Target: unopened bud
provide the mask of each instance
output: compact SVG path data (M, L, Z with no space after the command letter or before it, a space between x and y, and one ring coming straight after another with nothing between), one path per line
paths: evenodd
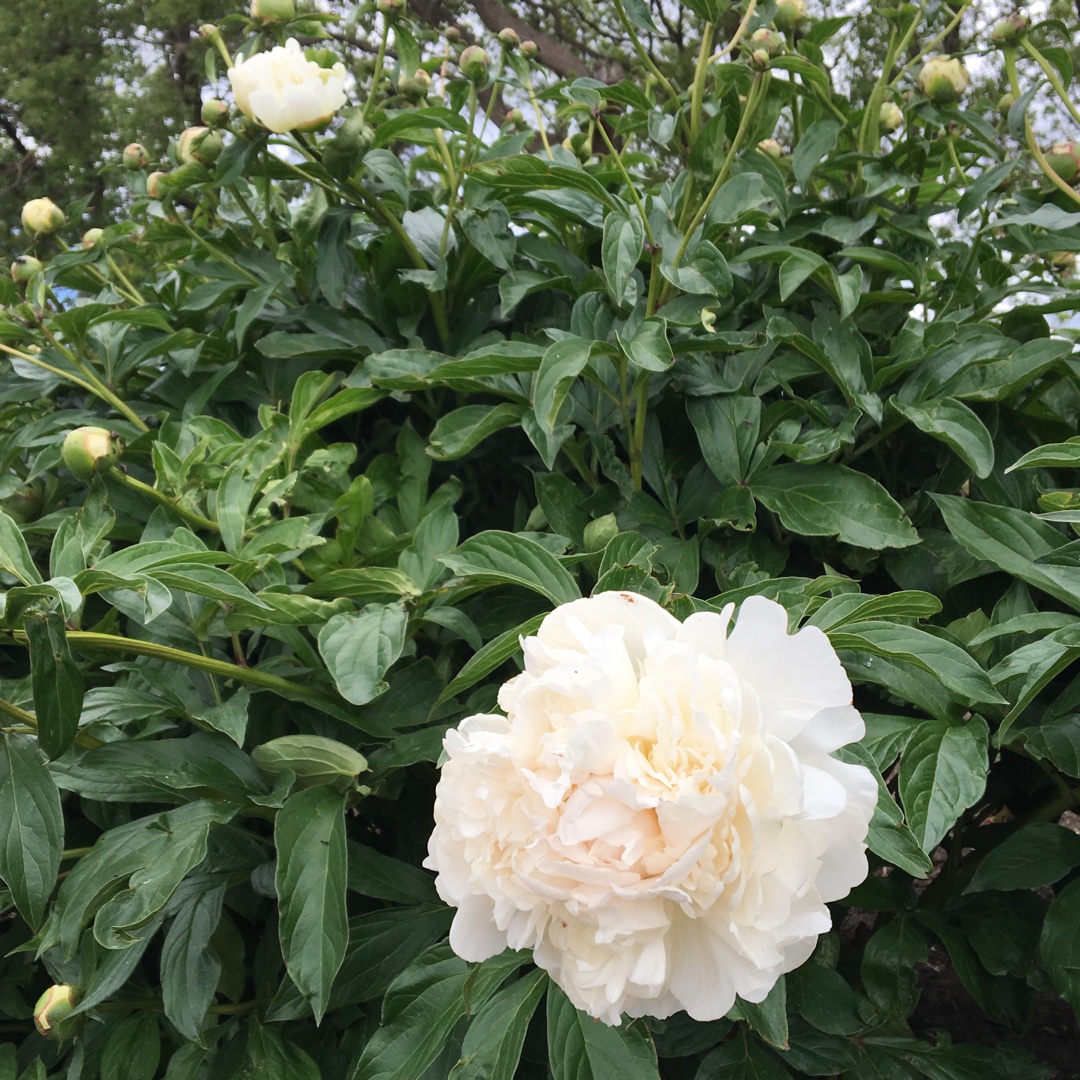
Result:
M752 53L763 49L771 57L783 52L786 44L782 35L775 30L767 27L762 27L752 33L749 39L749 47Z
M146 186L147 193L151 198L158 199L162 198L165 192L165 188L164 181L167 174L161 171L154 171L147 177Z
M476 45L470 45L462 52L459 62L459 66L461 71L469 81L476 85L483 83L487 77L490 64L490 58L484 49Z
M249 14L252 19L265 23L284 22L292 19L296 16L295 0L251 0Z
M530 39L526 39L520 43L519 51L525 59L531 59L538 53L539 47L536 42Z
M406 0L376 0L376 8L378 12L387 17L397 17L404 13L406 9Z
M131 170L135 170L144 168L148 165L150 160L148 152L142 144L135 142L127 145L123 152L122 161L124 168Z
M61 454L64 463L77 478L85 480L91 479L95 474L105 472L112 468L118 461L123 449L122 441L117 436L106 429L98 427L82 427L69 432L64 441Z
M455 26L447 26L444 31L444 37L448 42L455 43L461 39L461 32L459 28Z
M209 127L217 127L224 123L228 115L228 106L218 98L212 98L203 102L200 113L203 123Z
M750 55L750 62L753 67L762 70L767 70L771 65L771 58L767 49L755 49Z
M52 986L42 994L35 1005L33 1015L34 1023L39 1034L47 1038L57 1036L57 1026L70 1015L76 1004L77 991L74 987L64 984Z
M936 104L949 104L958 101L969 86L968 74L959 60L938 56L932 56L924 63L918 79L920 87L929 100Z
M10 269L11 275L14 280L20 282L26 282L35 274L43 270L43 264L34 256L22 255L15 258Z
M224 139L221 132L203 127L192 127L184 130L178 140L176 150L177 158L181 164L199 163L205 165L210 165L219 157L224 147Z
M771 137L758 142L758 150L774 160L780 161L784 154L783 148L779 142Z
M1050 268L1055 274L1059 274L1063 277L1071 277L1076 267L1076 253L1069 251L1067 252L1054 252L1050 254L1049 259Z
M524 125L524 116L520 108L512 108L507 114L506 119L506 123L516 126Z
M1011 92L1006 92L999 97L997 104L997 108L999 113L1002 117L1007 118L1012 106L1016 103L1017 99L1016 95Z
M904 117L902 110L893 102L884 102L879 111L879 123L881 130L887 133L895 132L903 125Z
M65 215L49 198L39 198L26 202L22 209L21 219L24 229L35 234L51 233L65 224Z
M404 73L399 77L398 87L402 94L412 100L421 100L426 97L430 89L431 77L424 69L420 68L409 77L405 77Z
M84 233L81 239L81 245L83 249L88 250L92 248L96 245L103 235L103 229L99 228L92 228Z
M805 0L779 0L773 20L776 27L782 31L789 31L794 29L808 18L807 6Z
M501 45L508 50L512 50L520 46L521 42L518 33L510 27L506 27L499 32L497 36Z
M1025 15L1015 14L1001 19L994 27L991 33L991 42L997 46L1014 47L1020 43L1026 34L1030 21Z
M1051 169L1066 183L1071 184L1080 176L1080 144L1073 141L1055 142L1045 154L1046 160Z

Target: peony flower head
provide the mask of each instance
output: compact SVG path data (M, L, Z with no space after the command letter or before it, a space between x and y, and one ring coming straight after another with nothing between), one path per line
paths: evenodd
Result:
M296 39L289 39L286 44L236 62L227 72L237 105L243 114L275 133L317 128L330 120L346 101L344 86L346 74L343 64L339 63L328 69L308 60Z
M865 838L877 797L877 781L866 768L837 761L832 752L864 735L848 679L826 636L816 627L789 634L785 609L762 597L747 598L730 633L731 611L695 614L682 623L644 595L611 592L563 605L546 617L535 637L524 638L525 670L499 690L503 715L473 715L447 734L426 865L438 872L437 890L456 909L449 942L463 959L478 962L505 949L528 949L578 1008L612 1025L626 1015L664 1017L683 1009L699 1021L723 1017L739 996L760 1003L782 974L804 963L831 922L826 903L841 898L866 877Z
M959 59L931 55L920 70L918 79L920 87L929 100L936 104L950 104L956 102L963 96L969 85L969 75Z

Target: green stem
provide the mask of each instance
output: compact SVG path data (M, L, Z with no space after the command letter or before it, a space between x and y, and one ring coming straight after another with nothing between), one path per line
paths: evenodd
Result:
M1074 119L1080 124L1080 113L1069 97L1066 89L1056 69L1045 58L1042 54L1025 36L1021 43L1026 52L1039 64L1054 89Z
M600 134L614 162L625 180L628 189L641 218L646 237L650 245L656 245L647 214L638 193L637 188L623 161L619 152L615 147L602 124L598 123L596 127Z
M4 699L0 699L0 714L5 715L30 729L35 733L38 731L38 722L35 715ZM104 744L100 741L84 732L78 732L74 739L75 744L86 749L93 749ZM21 635L25 644L25 634Z
M107 264L120 281L137 304L145 306L147 302L113 258L111 254L106 253Z
M970 183L970 179L963 168L956 153L954 138L950 136L947 140L948 151L950 159L958 174L961 180L965 184Z
M670 82L658 67L640 41L636 28L627 16L622 0L613 0L617 15L635 50L642 61L663 88L671 100L677 102L679 95ZM689 136L689 130L683 117L684 126Z
M642 482L642 463L643 459L650 376L646 371L640 378L638 385L632 439L630 450L632 482L635 490L641 490Z
M158 489L143 482L115 468L108 475L133 491L155 501L196 527L216 533L220 533L220 527L216 522L194 511L188 509Z
M768 72L759 72L754 75L754 80L744 108L739 127L720 170L711 188L684 232L683 238L672 263L672 270L678 267L694 233L707 214L712 202L727 179L735 159L740 150L750 128L751 121L759 103L766 94L771 76ZM667 282L660 297L660 307L665 302L672 289L671 283Z
M69 631L66 636L70 646L79 651L95 651L146 656L178 664L224 678L316 702L333 702L332 698L303 684L248 667L244 667L152 642L127 638L117 635L87 631ZM25 645L28 639L24 631L7 631L12 640Z
M228 187L229 192L236 201L250 221L253 227L263 238L269 250L276 254L278 249L278 242L269 226L258 217L248 201L239 188L239 184L233 184Z
M893 80L891 74L893 67L910 43L921 21L923 13L921 8L902 37L898 38L896 28L891 31L885 60L881 72L869 98L860 128L857 145L858 151L862 153L876 153L880 142L880 111L886 91ZM857 176L857 182L861 182L862 166L860 161Z
M62 860L76 860L87 855L93 850L93 846L80 847L64 849L62 853Z
M750 0L742 19L731 39L716 55L711 58L713 62L718 61L735 49L747 29L756 8L757 0Z
M203 247L223 263L235 272L243 276L254 285L261 285L260 280L253 274L243 268L227 254L208 241L194 230L181 216L177 215L174 222L180 225L197 244ZM306 179L313 179L303 173Z
M546 123L533 86L531 75L527 71L526 78L526 90L537 121L537 128L546 154L549 160L553 160L553 156L546 132Z
M364 103L361 113L361 121L366 122L373 101L374 101L383 72L383 67L388 40L390 25L389 18L384 17L382 33L376 57L372 81L368 96Z
M445 260L461 185L461 177L470 166L474 136L474 127L477 109L477 93L475 84L470 81L469 92L469 105L468 126L464 151L460 169L454 168L445 139L441 140L447 151L447 159L451 175L449 196L439 247L440 262Z
M714 27L711 22L706 22L703 28L702 35L691 93L690 126L691 139L696 140L700 130L703 99L713 37Z

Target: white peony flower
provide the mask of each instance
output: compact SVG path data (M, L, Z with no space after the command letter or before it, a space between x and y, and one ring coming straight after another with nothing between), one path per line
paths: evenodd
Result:
M327 122L346 101L344 86L346 74L343 64L338 63L328 70L308 60L296 39L289 39L285 45L237 61L228 74L237 106L243 114L275 133L316 128Z
M831 922L826 904L844 896L867 875L864 840L877 798L877 781L866 768L838 761L830 754L865 733L848 678L824 633L813 627L788 635L785 609L764 597L747 598L729 635L732 605L721 614L699 612L681 623L650 599L630 593L607 593L561 606L546 617L535 637L524 638L525 671L502 686L498 701L507 716L473 715L447 734L426 866L438 871L437 888L443 900L457 908L449 941L460 957L477 962L509 948L528 949L579 1009L616 1026L623 1015L665 1017L683 1008L699 1021L724 1017L736 998L761 1002L782 974L804 963Z

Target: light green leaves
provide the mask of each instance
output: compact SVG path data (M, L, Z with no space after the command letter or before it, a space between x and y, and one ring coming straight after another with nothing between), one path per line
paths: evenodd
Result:
M454 574L470 583L493 585L498 584L514 584L544 595L555 605L566 603L581 596L574 579L556 557L535 541L527 537L494 530L477 534L448 554L439 557L439 561L449 567Z
M940 721L930 721L920 724L913 733L901 757L899 789L909 825L923 851L929 853L934 849L964 811L981 797L985 789L988 769L988 729L985 721L978 715L965 724L955 725Z
M319 631L318 640L319 651L339 691L346 700L356 705L362 705L373 700L388 687L383 677L400 655L404 644L406 617L401 604L369 605L357 614L345 613L333 616Z
M642 254L645 234L640 218L619 213L606 215L604 223L602 246L602 264L615 305L621 306L624 300L628 282Z
M33 739L24 735L0 733L0 877L10 892L19 912L30 926L37 929L42 921L46 904L55 886L63 847L64 823L58 790Z
M331 987L344 958L348 935L345 897L347 873L343 795L330 786L322 785L290 795L276 816L274 834L277 856L275 886L279 903L279 937L289 976L311 1007L318 1022L328 1006Z

